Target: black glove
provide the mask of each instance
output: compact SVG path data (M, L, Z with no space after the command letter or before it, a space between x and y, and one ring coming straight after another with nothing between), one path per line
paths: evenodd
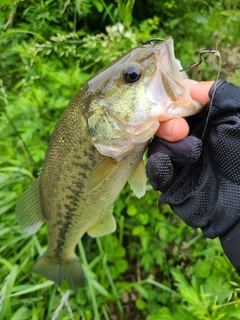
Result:
M203 113L189 118L190 135L179 142L171 143L155 137L149 147L149 160L147 166L147 174L150 182L154 189L161 191L160 202L170 204L174 212L189 225L195 227L200 227L206 236L210 238L219 237L225 253L240 275L240 88L222 80L218 80L212 87L209 93L211 100L205 107Z

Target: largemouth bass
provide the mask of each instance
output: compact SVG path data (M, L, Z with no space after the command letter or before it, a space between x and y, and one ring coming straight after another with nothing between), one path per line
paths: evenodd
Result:
M23 231L31 234L36 233L46 219L48 226L48 248L46 252L34 265L32 271L40 274L60 285L65 279L73 289L83 285L84 276L80 262L74 251L76 245L86 231L92 237L101 236L115 231L116 224L110 209L128 180L136 196L141 197L145 192L146 178L144 165L142 160L149 141L159 127L159 121L164 121L171 118L190 116L200 111L202 107L198 102L192 100L182 78L183 74L179 72L181 65L175 58L172 37L157 44L149 43L135 48L102 70L83 85L66 109L57 124L51 138L42 170L39 176L20 197L16 208L17 220Z

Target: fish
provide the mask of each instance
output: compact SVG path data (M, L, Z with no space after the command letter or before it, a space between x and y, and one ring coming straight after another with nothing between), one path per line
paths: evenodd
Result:
M84 285L84 275L81 263L75 252L75 247L85 233L92 237L98 237L114 232L116 228L116 224L111 208L128 181L135 195L139 198L145 194L146 186L146 176L143 157L150 140L159 127L159 122L178 117L186 117L197 113L203 108L200 104L192 99L183 81L184 75L180 70L182 64L175 58L173 39L170 37L158 43L152 42L138 46L111 63L87 81L80 89L66 108L55 127L49 143L45 159L40 173L36 180L23 192L16 205L16 213L17 221L23 231L29 235L36 233L43 223L47 220L48 234L48 246L46 252L36 261L31 271L55 282L59 286L66 281L71 289L76 289Z

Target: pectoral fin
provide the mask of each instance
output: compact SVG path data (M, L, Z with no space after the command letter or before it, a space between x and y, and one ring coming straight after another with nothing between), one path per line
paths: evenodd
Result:
M119 164L120 163L116 160L108 157L106 157L100 164L95 167L91 173L88 181L86 184L85 189L86 193L89 193L93 191L99 187L111 174L117 167Z
M97 223L87 230L87 233L92 237L97 237L101 236L114 232L116 229L116 223L114 218L111 212L106 212L97 222Z
M137 197L140 198L145 195L146 189L146 174L143 160L141 160L136 168L131 175L128 181L132 190Z
M45 219L41 211L40 203L39 198L39 192L38 187L39 183L39 179L37 179L26 189L19 199L16 206L16 211L17 221L19 225L23 231L30 235L36 232L40 228L43 223Z

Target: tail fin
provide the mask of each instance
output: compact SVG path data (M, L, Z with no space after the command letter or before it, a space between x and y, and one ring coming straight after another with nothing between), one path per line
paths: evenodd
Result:
M76 289L80 287L84 286L85 278L84 280L84 275L81 264L78 258L75 253L71 259L60 261L53 261L48 257L46 252L34 265L31 271L35 273L39 274L50 280L54 281L59 287L64 280L68 283L71 289Z

